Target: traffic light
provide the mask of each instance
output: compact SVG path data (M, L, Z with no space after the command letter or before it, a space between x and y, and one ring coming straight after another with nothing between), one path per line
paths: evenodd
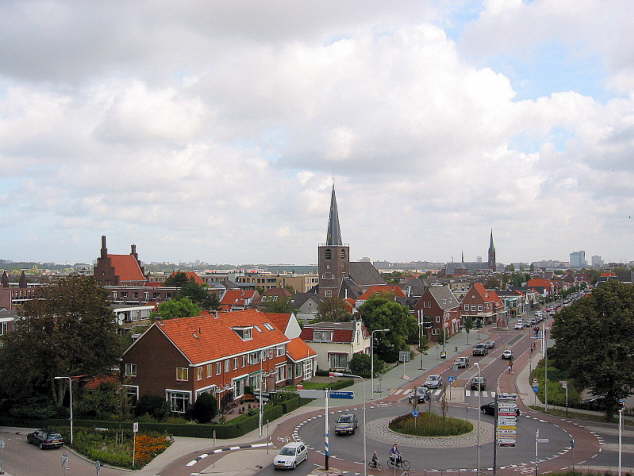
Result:
M623 399L619 399L618 402L618 410L621 411L624 409L625 400Z

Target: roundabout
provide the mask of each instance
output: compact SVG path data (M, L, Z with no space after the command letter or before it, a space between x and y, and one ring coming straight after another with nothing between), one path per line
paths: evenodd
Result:
M362 468L363 455L362 451L364 427L366 432L368 457L375 451L382 462L387 456L390 448L397 441L404 458L410 461L413 471L475 471L477 467L477 424L479 409L466 406L450 406L447 415L469 421L475 427L472 431L458 436L438 437L424 437L393 432L389 427L389 421L408 412L410 406L396 404L389 406L369 406L366 411L366 426L362 425L362 407L352 407L329 412L330 458L351 462ZM518 445L512 448L497 448L497 468L502 469L532 466L535 461L535 434L539 428L540 438L547 438L550 443L540 445L539 463L564 455L570 451L570 435L558 426L534 417L520 416L518 424ZM324 440L324 426L323 415L317 415L300 422L292 433L295 439L304 441L312 452L323 454ZM480 415L480 467L484 470L492 467L494 421L492 416ZM352 436L334 436L334 426L337 415L346 412L356 413L360 422L359 428ZM431 411L441 412L438 406Z

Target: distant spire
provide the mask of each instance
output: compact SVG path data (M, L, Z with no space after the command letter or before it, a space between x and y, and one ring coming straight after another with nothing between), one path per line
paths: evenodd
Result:
M9 286L9 280L6 271L3 271L3 273L0 279L0 285L3 287L8 288Z
M488 252L488 266L489 270L494 271L496 271L497 266L496 265L496 256L493 238L492 232L492 228L491 227L490 238L490 244Z
M326 241L326 245L333 246L340 246L343 244L342 242L340 226L338 216L337 204L336 199L335 189L333 184L331 197L331 201L330 208Z
M22 288L27 288L27 281L26 276L24 271L22 271L22 272L19 279L19 287Z
M490 244L489 248L490 252L492 249L493 251L495 250L493 238L492 232L492 228L491 227L490 236Z
M461 261L463 265L464 263L464 252L462 249L461 254Z

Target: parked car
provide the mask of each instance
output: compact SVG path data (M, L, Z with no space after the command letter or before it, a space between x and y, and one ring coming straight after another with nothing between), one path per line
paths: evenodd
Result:
M281 448L279 453L275 456L273 461L275 469L295 469L299 464L307 459L308 452L304 442L293 442L287 444Z
M493 401L486 404L485 404L480 407L481 413L489 415L495 415L495 402ZM520 410L518 407L516 410L516 416L520 417Z
M339 416L335 424L335 434L354 434L358 426L358 420L355 413L344 413Z
M63 446L64 442L63 437L59 433L55 432L49 432L45 430L35 430L37 431L27 434L27 442L31 444L37 445L40 449L53 448L58 448Z
M531 318L530 323L530 325L533 325L537 324L538 320L537 318Z
M428 387L423 385L418 387L410 393L409 400L410 404L414 403L415 398L417 403L423 403L431 399L431 393Z
M474 356L484 356L488 354L488 350L486 346L481 343L474 346L472 354Z
M488 348L486 349L491 349L495 348L496 342L493 340L491 340L484 343L484 345Z
M476 376L470 379L469 386L471 390L485 390L486 388L486 378L483 376Z
M513 357L512 352L510 349L507 349L503 351L501 358L505 360L512 360Z
M458 357L454 362L454 366L457 368L468 368L470 365L470 361L469 357Z
M514 326L514 329L519 330L523 329L524 326L522 321L520 320L518 320Z
M426 380L424 384L427 388L432 389L436 389L441 387L442 385L442 377L439 375L429 375Z
M599 411L604 411L606 408L606 402L605 397L601 396L594 396L580 402L583 409Z

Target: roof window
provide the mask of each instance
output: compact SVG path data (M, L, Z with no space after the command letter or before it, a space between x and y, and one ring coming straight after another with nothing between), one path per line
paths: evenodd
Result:
M232 330L243 340L252 340L252 329L254 329L250 326L248 327L233 327Z
M270 323L266 322L265 321L264 326L265 328L269 330L274 330L273 326Z

